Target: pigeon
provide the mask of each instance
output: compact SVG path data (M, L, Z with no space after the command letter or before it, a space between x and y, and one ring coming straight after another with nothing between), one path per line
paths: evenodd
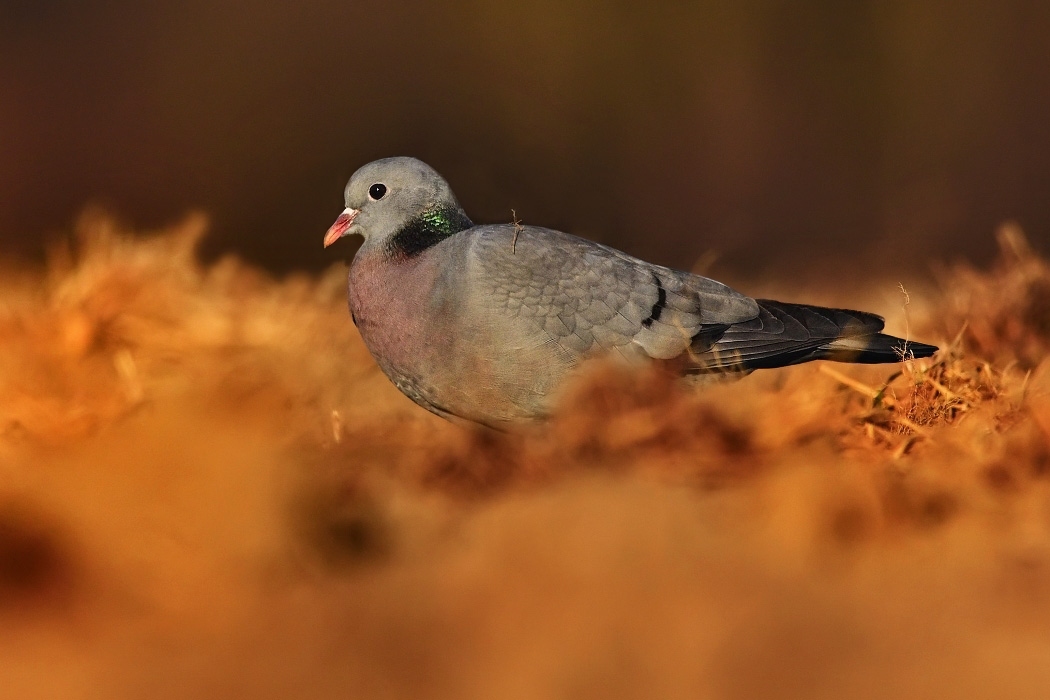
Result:
M698 275L645 262L613 248L558 231L519 223L475 225L461 207L447 182L432 168L416 158L396 157L369 162L354 173L345 189L345 208L323 238L325 248L347 235L358 234L364 239L349 269L348 298L351 317L374 360L398 389L417 404L440 416L497 428L548 416L567 377L589 358L612 356L631 362L656 362L688 376L742 376L754 370L786 366L816 360L863 363L884 363L931 356L937 347L883 334L884 319L871 313L751 298L723 284Z

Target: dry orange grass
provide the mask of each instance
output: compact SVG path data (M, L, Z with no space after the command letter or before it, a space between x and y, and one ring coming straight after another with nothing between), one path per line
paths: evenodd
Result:
M143 239L132 238L103 217L85 219L74 247L58 251L40 274L8 269L0 281L0 696L15 698L305 698L812 698L1045 697L1050 681L1050 402L1044 357L1050 339L1050 269L1011 228L1001 232L1003 259L989 272L960 267L942 271L942 295L912 304L912 334L948 346L935 358L893 367L801 366L699 391L661 375L597 366L571 388L554 420L514 436L456 428L422 411L398 394L375 367L346 316L342 268L318 278L273 279L233 259L202 269L192 253L205 225L198 219Z

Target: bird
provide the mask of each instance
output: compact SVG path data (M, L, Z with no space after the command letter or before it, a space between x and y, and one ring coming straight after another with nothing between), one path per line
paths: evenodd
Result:
M612 356L634 363L659 363L686 377L741 377L753 371L819 360L861 363L884 363L931 356L937 347L881 333L885 321L873 313L751 298L713 279L646 262L613 248L563 232L517 222L476 226L464 211L445 179L426 163L408 156L371 161L353 173L344 191L345 208L323 237L324 248L351 234L364 238L351 263L347 280L350 315L375 362L398 389L418 405L442 417L500 429L550 416L562 384L588 359Z

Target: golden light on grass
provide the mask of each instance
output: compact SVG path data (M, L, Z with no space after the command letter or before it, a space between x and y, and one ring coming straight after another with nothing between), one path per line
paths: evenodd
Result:
M912 298L911 334L945 346L935 358L892 366L804 365L697 391L663 374L596 365L569 389L552 421L511 436L460 428L424 413L399 394L375 367L347 317L343 270L276 280L232 258L204 268L193 257L202 219L139 239L97 215L83 220L75 246L57 251L40 273L13 270L0 280L0 685L8 697L435 697L730 697L1042 697L1050 682L1050 403L1044 356L1050 340L1050 269L1011 227L1000 235L1002 258L990 272L961 266L943 270L940 297Z

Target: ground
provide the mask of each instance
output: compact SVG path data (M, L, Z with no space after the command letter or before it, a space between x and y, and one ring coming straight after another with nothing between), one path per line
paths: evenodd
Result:
M347 317L343 270L277 280L232 258L201 266L193 253L206 225L194 218L170 230L135 238L105 217L88 216L72 244L54 249L45 270L7 265L0 275L0 685L11 698L335 698L900 698L957 697L1042 698L1050 684L1050 383L1042 358L1050 341L1050 269L1009 225L999 232L1001 258L991 269L941 265L938 289L902 292L891 278L798 300L774 285L770 293L794 300L861 305L887 314L893 331L944 347L935 358L872 368L820 363L759 373L734 384L696 389L657 373L597 365L570 388L551 422L508 436L451 425L402 398L376 368Z

